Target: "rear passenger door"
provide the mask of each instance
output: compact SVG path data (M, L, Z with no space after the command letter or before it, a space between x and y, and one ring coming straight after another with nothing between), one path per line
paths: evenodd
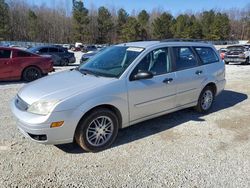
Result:
M3 49L2 51L0 48L0 79L4 79L9 78L12 70L11 54L11 50L7 50Z
M198 98L200 94L200 89L202 85L202 83L206 78L206 71L204 67L200 65L199 57L196 54L193 48L191 47L173 47L173 56L175 64L176 76L177 93L176 100L177 107L181 107L187 105L197 102Z
M212 82L213 82L217 84L218 82L226 80L225 79L225 65L223 61L221 61L218 55L213 48L209 47L194 47L195 50L200 58L201 63L204 68L206 69L207 77L211 83ZM221 88L216 88L219 89Z

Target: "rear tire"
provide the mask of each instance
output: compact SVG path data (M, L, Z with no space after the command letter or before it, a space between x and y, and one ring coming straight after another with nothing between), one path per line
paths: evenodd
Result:
M79 123L77 127L75 135L75 139L79 146L86 151L93 152L97 152L105 149L109 147L115 140L117 136L119 127L119 122L117 117L114 112L105 108L100 108L93 111L82 119Z
M62 59L60 63L61 66L68 66L69 62L69 60L67 59Z
M209 86L206 86L202 91L199 97L198 103L196 107L195 107L198 112L203 113L207 113L211 108L213 104L215 95L213 88Z
M39 68L35 67L30 67L26 68L23 72L22 77L24 81L30 82L38 79L42 77L42 72Z

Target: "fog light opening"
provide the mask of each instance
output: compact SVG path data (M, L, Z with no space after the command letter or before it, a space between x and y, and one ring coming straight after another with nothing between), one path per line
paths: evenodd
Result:
M54 128L61 127L64 123L64 121L58 121L60 122L55 122L51 123L51 126L49 127Z

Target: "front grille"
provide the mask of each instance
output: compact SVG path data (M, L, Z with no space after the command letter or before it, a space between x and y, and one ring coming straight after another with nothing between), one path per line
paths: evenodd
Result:
M29 133L27 134L33 139L39 141L47 141L47 135L36 135Z
M15 104L18 109L22 111L26 111L28 109L29 105L18 96L17 96L15 100Z

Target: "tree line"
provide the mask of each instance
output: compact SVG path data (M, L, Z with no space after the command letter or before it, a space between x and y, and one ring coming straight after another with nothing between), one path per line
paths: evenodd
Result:
M226 11L210 10L197 13L187 13L181 14L175 17L170 13L159 9L155 9L150 12L143 10L137 13L133 12L131 15L123 9L119 9L102 7L97 8L93 7L87 9L84 5L83 1L77 0L73 0L72 14L68 15L65 8L58 5L53 8L49 8L44 5L40 6L32 6L22 0L18 1L12 0L0 0L0 40L32 41L37 42L62 43L84 42L85 43L96 43L100 44L126 42L130 41L175 38L188 38L210 40L228 40L241 39L250 40L250 5L243 9L233 9Z

